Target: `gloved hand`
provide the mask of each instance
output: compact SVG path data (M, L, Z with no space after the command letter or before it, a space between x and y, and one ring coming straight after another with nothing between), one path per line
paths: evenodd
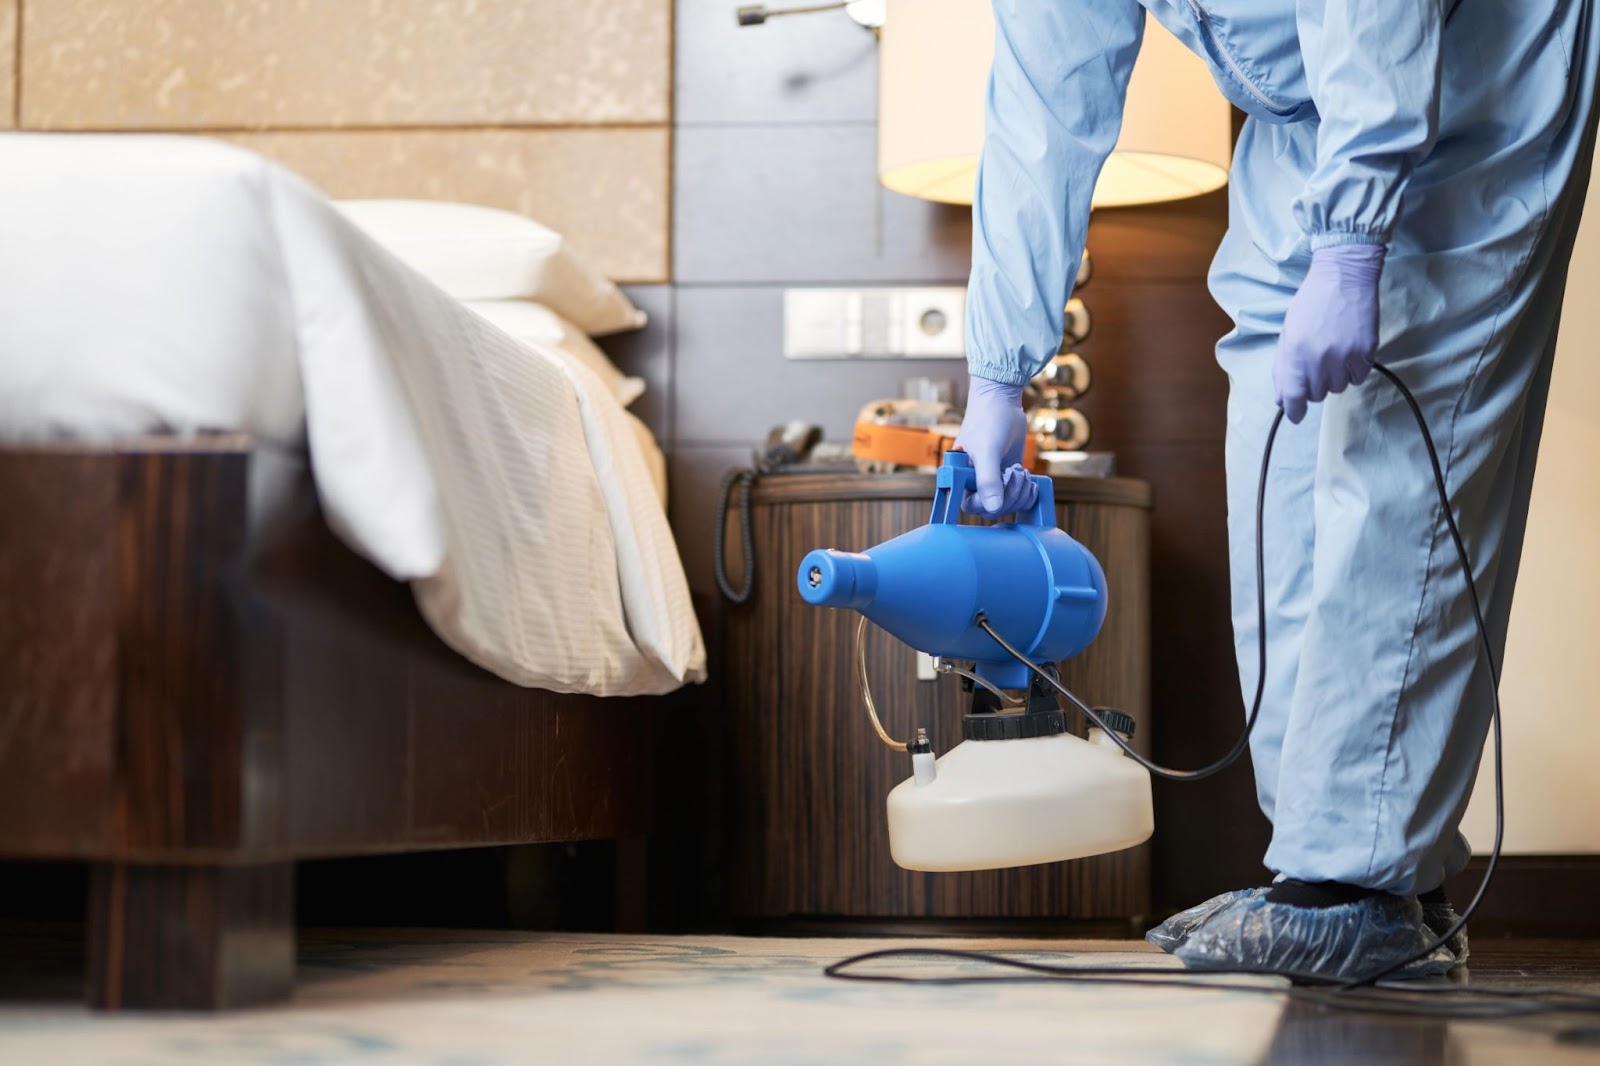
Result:
M1309 403L1317 403L1351 385L1360 385L1371 371L1378 343L1378 284L1387 248L1379 244L1342 244L1315 250L1306 277L1287 308L1272 373L1278 402L1291 424L1303 421Z
M1012 386L975 376L970 379L966 413L955 446L969 455L975 472L976 490L962 501L962 511L990 518L1031 508L1036 501L1037 488L1021 464L1028 422L1021 406L1022 386Z

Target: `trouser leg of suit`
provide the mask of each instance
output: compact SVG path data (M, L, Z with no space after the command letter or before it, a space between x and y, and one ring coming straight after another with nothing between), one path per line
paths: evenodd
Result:
M1324 403L1319 424L1283 429L1285 445L1298 434L1315 434L1314 444L1295 444L1297 458L1314 452L1309 539L1301 532L1308 507L1301 474L1268 513L1268 535L1309 544L1310 568L1287 581L1291 598L1269 652L1297 657L1292 679L1273 664L1268 689L1293 685L1286 712L1274 709L1281 732L1275 779L1260 786L1275 827L1266 865L1281 875L1310 881L1339 880L1403 894L1435 885L1465 862L1466 848L1456 831L1472 785L1488 720L1490 683L1461 575L1433 492L1427 457L1408 407L1385 381L1375 378ZM1585 2L1550 0L1534 13L1489 4L1460 8L1447 32L1440 142L1414 176L1383 275L1380 357L1411 385L1434 433L1451 496L1474 566L1497 657L1502 650L1565 277L1592 154L1596 37ZM1264 129L1242 144L1235 164L1235 229L1213 269L1213 290L1238 319L1264 278L1292 291L1303 271L1304 252L1278 191L1303 180L1315 152L1314 123ZM1235 387L1260 391L1271 364L1240 337L1221 347ZM1236 527L1253 492L1230 461L1230 519ZM1243 453L1259 430L1255 419L1229 426ZM1242 667L1253 660L1253 629L1238 633ZM1240 574L1237 543L1235 593L1253 588L1253 568ZM1255 752L1259 779L1272 773L1271 760Z
M1300 190L1300 167L1265 169L1245 164L1259 152L1273 153L1274 130L1251 118L1240 133L1229 191L1230 227L1213 262L1208 283L1214 298L1233 318L1235 328L1217 344L1217 359L1230 378L1225 454L1233 631L1243 698L1248 709L1260 681L1262 706L1250 741L1259 805L1270 821L1274 813L1281 751L1299 666L1301 636L1310 604L1314 534L1312 503L1321 408L1314 405L1299 428L1281 430L1275 442L1264 504L1264 586L1268 651L1266 679L1260 680L1255 525L1261 459L1277 409L1272 379L1272 365L1285 312L1309 264L1309 247L1276 217Z

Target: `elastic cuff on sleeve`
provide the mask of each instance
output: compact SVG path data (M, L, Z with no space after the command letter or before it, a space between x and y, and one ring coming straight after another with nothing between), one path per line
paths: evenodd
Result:
M1344 245L1368 244L1373 245L1386 245L1389 241L1382 235L1374 232L1337 230L1311 234L1310 247L1313 252L1323 248Z
M969 376L983 378L1002 384L1019 387L1026 385L1033 377L1025 369L969 358L968 363Z

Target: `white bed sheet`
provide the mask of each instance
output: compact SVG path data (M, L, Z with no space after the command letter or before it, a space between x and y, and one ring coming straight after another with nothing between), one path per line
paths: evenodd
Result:
M250 152L198 137L0 133L0 433L15 438L113 438L156 431L243 430L278 448L306 448L329 525L350 545L394 577L411 581L424 615L443 639L473 660L520 685L607 695L658 693L704 677L705 651L656 484L661 455L642 443L639 426L590 371L554 349L519 343L487 323L369 240L304 181Z

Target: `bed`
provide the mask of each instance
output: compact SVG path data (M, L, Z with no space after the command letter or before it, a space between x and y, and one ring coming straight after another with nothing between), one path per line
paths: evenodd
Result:
M705 674L705 651L665 517L649 443L597 373L553 349L511 338L389 252L305 183L250 153L199 138L12 135L0 137L0 485L10 515L0 526L0 857L91 863L89 997L99 1007L215 1008L271 1001L288 995L294 968L293 862L310 857L524 842L618 839L620 861L635 870L649 822L653 748L659 724Z

